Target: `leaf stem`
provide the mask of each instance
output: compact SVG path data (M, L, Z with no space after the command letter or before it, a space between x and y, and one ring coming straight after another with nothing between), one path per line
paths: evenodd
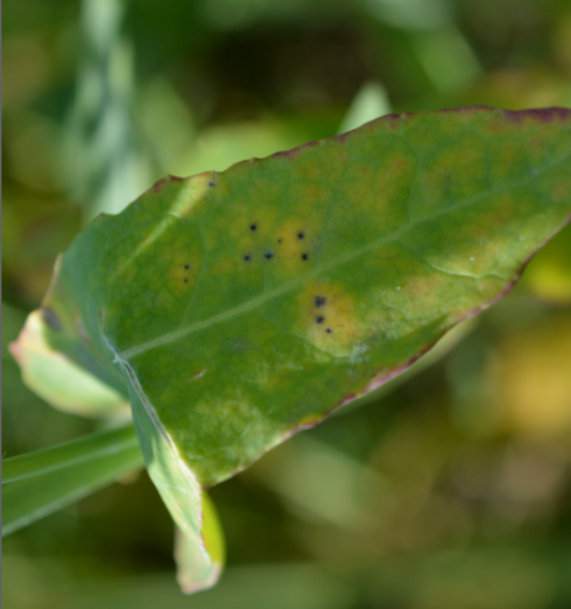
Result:
M133 471L142 466L143 460L133 426L103 430L60 445L10 458L4 460L2 481L4 504L3 536L31 523L75 501Z

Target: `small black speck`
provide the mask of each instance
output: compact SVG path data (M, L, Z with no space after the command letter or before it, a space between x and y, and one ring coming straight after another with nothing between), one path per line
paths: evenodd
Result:
M279 243L277 244L281 244L283 241L283 239L282 238L278 238L277 242Z
M189 270L191 267L192 266L188 263L186 264L184 264L184 268L185 270Z
M243 256L243 260L247 262L249 262L251 260L251 256L250 254L246 254Z
M325 305L326 303L326 298L323 296L319 296L319 295L315 297L314 302L315 306L317 307L321 307Z
M315 319L316 323L321 324L325 321L325 317L321 315L318 316L317 315Z
M264 254L264 257L269 260L273 258L274 255L273 252L269 251Z
M326 327L326 333L331 334L333 332L332 328L328 327L327 329Z
M254 232L255 231L256 231L258 227L257 228L257 223L251 223L249 229L250 227L250 230Z
M309 254L307 253L302 253L301 258L303 259L301 260L307 261L309 258Z
M215 180L214 179L210 179L208 182L208 186L211 188L215 186L216 184Z
M299 240L303 240L305 237L305 233L302 231L298 231L297 233L297 237Z

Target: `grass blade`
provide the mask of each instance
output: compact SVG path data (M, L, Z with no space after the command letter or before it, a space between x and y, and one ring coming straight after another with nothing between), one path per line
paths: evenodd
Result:
M141 466L142 456L133 428L129 426L100 432L54 447L6 459L3 464L3 537L81 498Z

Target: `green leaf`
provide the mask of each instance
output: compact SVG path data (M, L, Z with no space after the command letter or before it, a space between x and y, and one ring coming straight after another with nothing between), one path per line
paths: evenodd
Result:
M132 426L122 428L102 431L80 439L44 450L10 458L4 460L2 485L3 497L3 535L9 534L69 504L139 468L144 461Z
M109 386L107 378L103 375L103 380L94 375L88 362L84 359L78 356L80 348L74 349L78 363L65 354L64 350L54 348L46 341L44 331L54 320L50 318L49 309L36 311L29 315L24 331L20 335L18 342L12 345L11 352L20 365L25 383L47 402L54 407L67 413L90 417L102 417L120 420L129 417L130 413L129 403L120 392L122 388ZM65 346L70 350L72 341Z
M211 485L234 474L294 433L313 425L338 408L373 391L406 370L450 328L485 309L508 291L533 253L568 221L571 214L571 112L561 109L514 112L478 108L416 115L390 115L349 133L263 159L239 163L223 173L208 172L185 179L164 179L118 216L100 216L77 238L64 257L44 307L44 335L48 343L79 365L86 361L93 374L127 386L136 424L150 474L178 524L191 537L202 543L201 485Z
M385 90L379 83L371 82L362 87L354 98L348 111L341 124L341 131L345 131L359 127L365 123L390 112L390 103Z
M138 430L142 449L150 476L177 525L177 536L175 554L178 567L178 579L182 589L189 593L210 587L215 584L221 571L224 556L223 538L214 509L195 474L188 466L170 436L165 432L145 397L141 394L141 408L134 408L134 420Z
M177 579L182 590L186 593L190 593L210 587L216 583L221 571L225 556L225 547L223 535L215 508L207 494L202 493L202 519L200 543L196 543L194 538L186 535L180 527L177 531L175 550L175 557L177 564ZM204 561L204 550L206 550L207 561Z

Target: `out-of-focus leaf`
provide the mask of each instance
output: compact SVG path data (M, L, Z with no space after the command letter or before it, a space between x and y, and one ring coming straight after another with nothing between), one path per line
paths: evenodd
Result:
M437 28L450 23L451 19L450 6L441 0L436 0L432 2L424 2L420 0L363 0L363 5L367 7L371 14L383 22L405 29L418 29L423 30Z
M41 196L29 196L24 189L5 187L3 191L3 221L2 234L4 283L7 295L12 291L12 299L17 295L16 302L37 303L42 297L49 283L54 258L60 250L68 246L74 236L81 227L80 218L76 208L63 201L57 195Z
M283 609L343 609L358 606L359 592L354 589L351 577L340 577L338 572L314 562L294 562L258 564L231 567L219 586L194 597L191 602L175 588L168 573L156 572L131 574L90 572L86 569L73 569L57 557L34 557L34 563L38 568L29 573L29 565L17 555L5 552L4 580L33 582L30 591L24 591L13 585L5 587L6 607L45 607L45 597L41 594L47 587L51 598L56 598L61 609L155 609L163 606L172 609L243 609L262 608ZM21 602L22 597L33 603L26 605ZM9 603L14 598L21 603ZM402 586L407 592L411 586Z
M548 301L560 304L571 304L571 227L567 227L551 241L531 263L526 273L526 284L535 294Z
M481 73L481 68L474 53L465 37L453 24L447 27L431 31L416 33L412 41L413 47L416 51L417 56L431 82L439 92L451 91L465 87L475 80Z
M122 31L122 27L126 4L120 0L82 0L82 39L84 56L79 68L76 96L70 115L64 140L64 175L74 198L87 208L89 218L100 212L119 212L140 190L152 174L151 164L136 124L133 119L134 79L133 47Z
M376 389L403 372L452 326L484 310L508 291L533 253L568 221L571 211L571 133L568 110L557 109L517 112L471 109L461 111L385 117L348 134L282 153L265 160L242 162L224 173L208 172L186 179L164 180L118 216L100 216L75 242L64 257L44 307L45 335L49 343L75 360L78 354L92 363L91 370L126 384L149 472L180 528L201 544L201 484L214 484L247 466L265 452L297 431L316 424L332 411Z
M391 109L389 101L385 90L380 84L372 82L363 86L355 97L347 113L342 122L340 131L347 131L358 127L378 117L389 113Z
M532 106L545 106L570 105L570 89L569 78L565 75L560 75L542 67L523 69L512 68L484 73L482 79L474 82L472 87L466 90L464 100L482 100L486 103L518 109L522 109Z
M500 342L497 353L490 361L487 367L487 385L491 386L496 410L500 415L504 427L530 438L549 438L553 441L558 437L566 442L571 430L571 377L568 373L571 356L571 317L567 315L553 316L549 320L536 324L526 332L514 334Z
M303 129L297 125L272 119L268 119L257 123L245 122L213 127L202 132L186 155L182 156L174 166L177 174L187 175L213 169L218 170L223 170L242 159L255 156L260 157L268 155L280 150L294 146L305 140Z
M65 506L140 467L143 460L132 426L108 430L48 449L6 459L3 464L2 490L3 494L3 535L9 534Z

